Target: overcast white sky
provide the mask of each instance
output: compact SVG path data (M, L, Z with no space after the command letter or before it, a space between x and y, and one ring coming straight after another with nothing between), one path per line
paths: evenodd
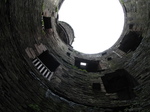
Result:
M119 4L119 0L65 0L59 12L59 19L60 21L64 21L71 25L71 26L74 30L75 36L76 37L72 45L74 49L83 53L93 54L94 53L98 53L103 51L109 48L117 41L121 34L123 29L124 21L124 17L123 10L120 3Z

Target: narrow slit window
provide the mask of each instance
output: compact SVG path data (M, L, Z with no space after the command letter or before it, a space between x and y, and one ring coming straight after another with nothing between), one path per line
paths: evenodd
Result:
M88 64L84 62L82 62L81 61L80 66L86 66Z

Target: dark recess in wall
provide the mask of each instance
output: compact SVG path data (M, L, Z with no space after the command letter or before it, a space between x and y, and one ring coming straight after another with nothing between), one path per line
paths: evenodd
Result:
M43 17L44 25L45 29L47 29L52 28L51 19L51 17Z
M48 51L44 51L43 53L38 56L38 57L47 67L48 68L53 72L56 70L59 65L60 65L52 55L50 55Z
M143 39L139 32L131 31L129 33L125 35L121 43L120 44L119 49L126 53L128 53L130 51L135 51L137 47L138 47L142 40Z
M107 60L110 61L112 60L112 57L108 57Z
M134 25L133 24L129 24L129 29L132 29Z
M99 61L85 60L86 59L77 58L76 56L75 61L75 66L76 66L80 69L84 69L89 72L97 72L99 69ZM80 63L82 62L86 63L86 66L81 66Z
M100 83L93 83L92 86L93 91L100 91L101 90L101 86Z
M123 100L127 100L131 99L135 97L135 95L133 91L133 88L138 85L138 83L126 70L122 69L120 69L116 70L117 71L111 73L105 74L106 75L102 77L102 80L103 82L107 93L117 93L119 98L119 99Z
M70 58L71 53L68 52L66 53L68 57L69 56Z
M103 52L102 55L103 56L107 54L107 52Z

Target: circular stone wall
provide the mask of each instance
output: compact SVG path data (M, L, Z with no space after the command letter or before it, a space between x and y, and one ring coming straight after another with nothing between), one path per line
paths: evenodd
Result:
M63 1L55 1L41 0L21 1L1 0L0 3L1 14L0 25L0 94L1 92L0 101L0 111L3 112L60 112L92 112L114 112L125 111L133 112L138 111L142 112L144 111L149 112L149 85L150 80L149 75L150 71L149 46L149 24L150 0L121 0L125 15L125 24L123 32L117 43L111 48L103 53L92 55L88 55L80 53L74 50L71 45L67 44L62 40L61 35L66 34L65 29L60 32L57 31L57 13ZM45 16L48 20L47 25L45 19L41 16ZM51 25L49 20L51 20Z

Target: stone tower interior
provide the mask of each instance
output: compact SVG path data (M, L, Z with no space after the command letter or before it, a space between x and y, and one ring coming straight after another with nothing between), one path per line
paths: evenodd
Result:
M92 54L84 54L73 49L72 44L74 40L74 31L71 26L67 23L59 20L58 12L63 4L64 0L1 0L0 3L0 67L0 112L150 112L150 55L150 47L149 43L150 39L150 0L120 0L120 4L124 11L124 17L125 21L123 31L117 42L110 48L102 53Z

